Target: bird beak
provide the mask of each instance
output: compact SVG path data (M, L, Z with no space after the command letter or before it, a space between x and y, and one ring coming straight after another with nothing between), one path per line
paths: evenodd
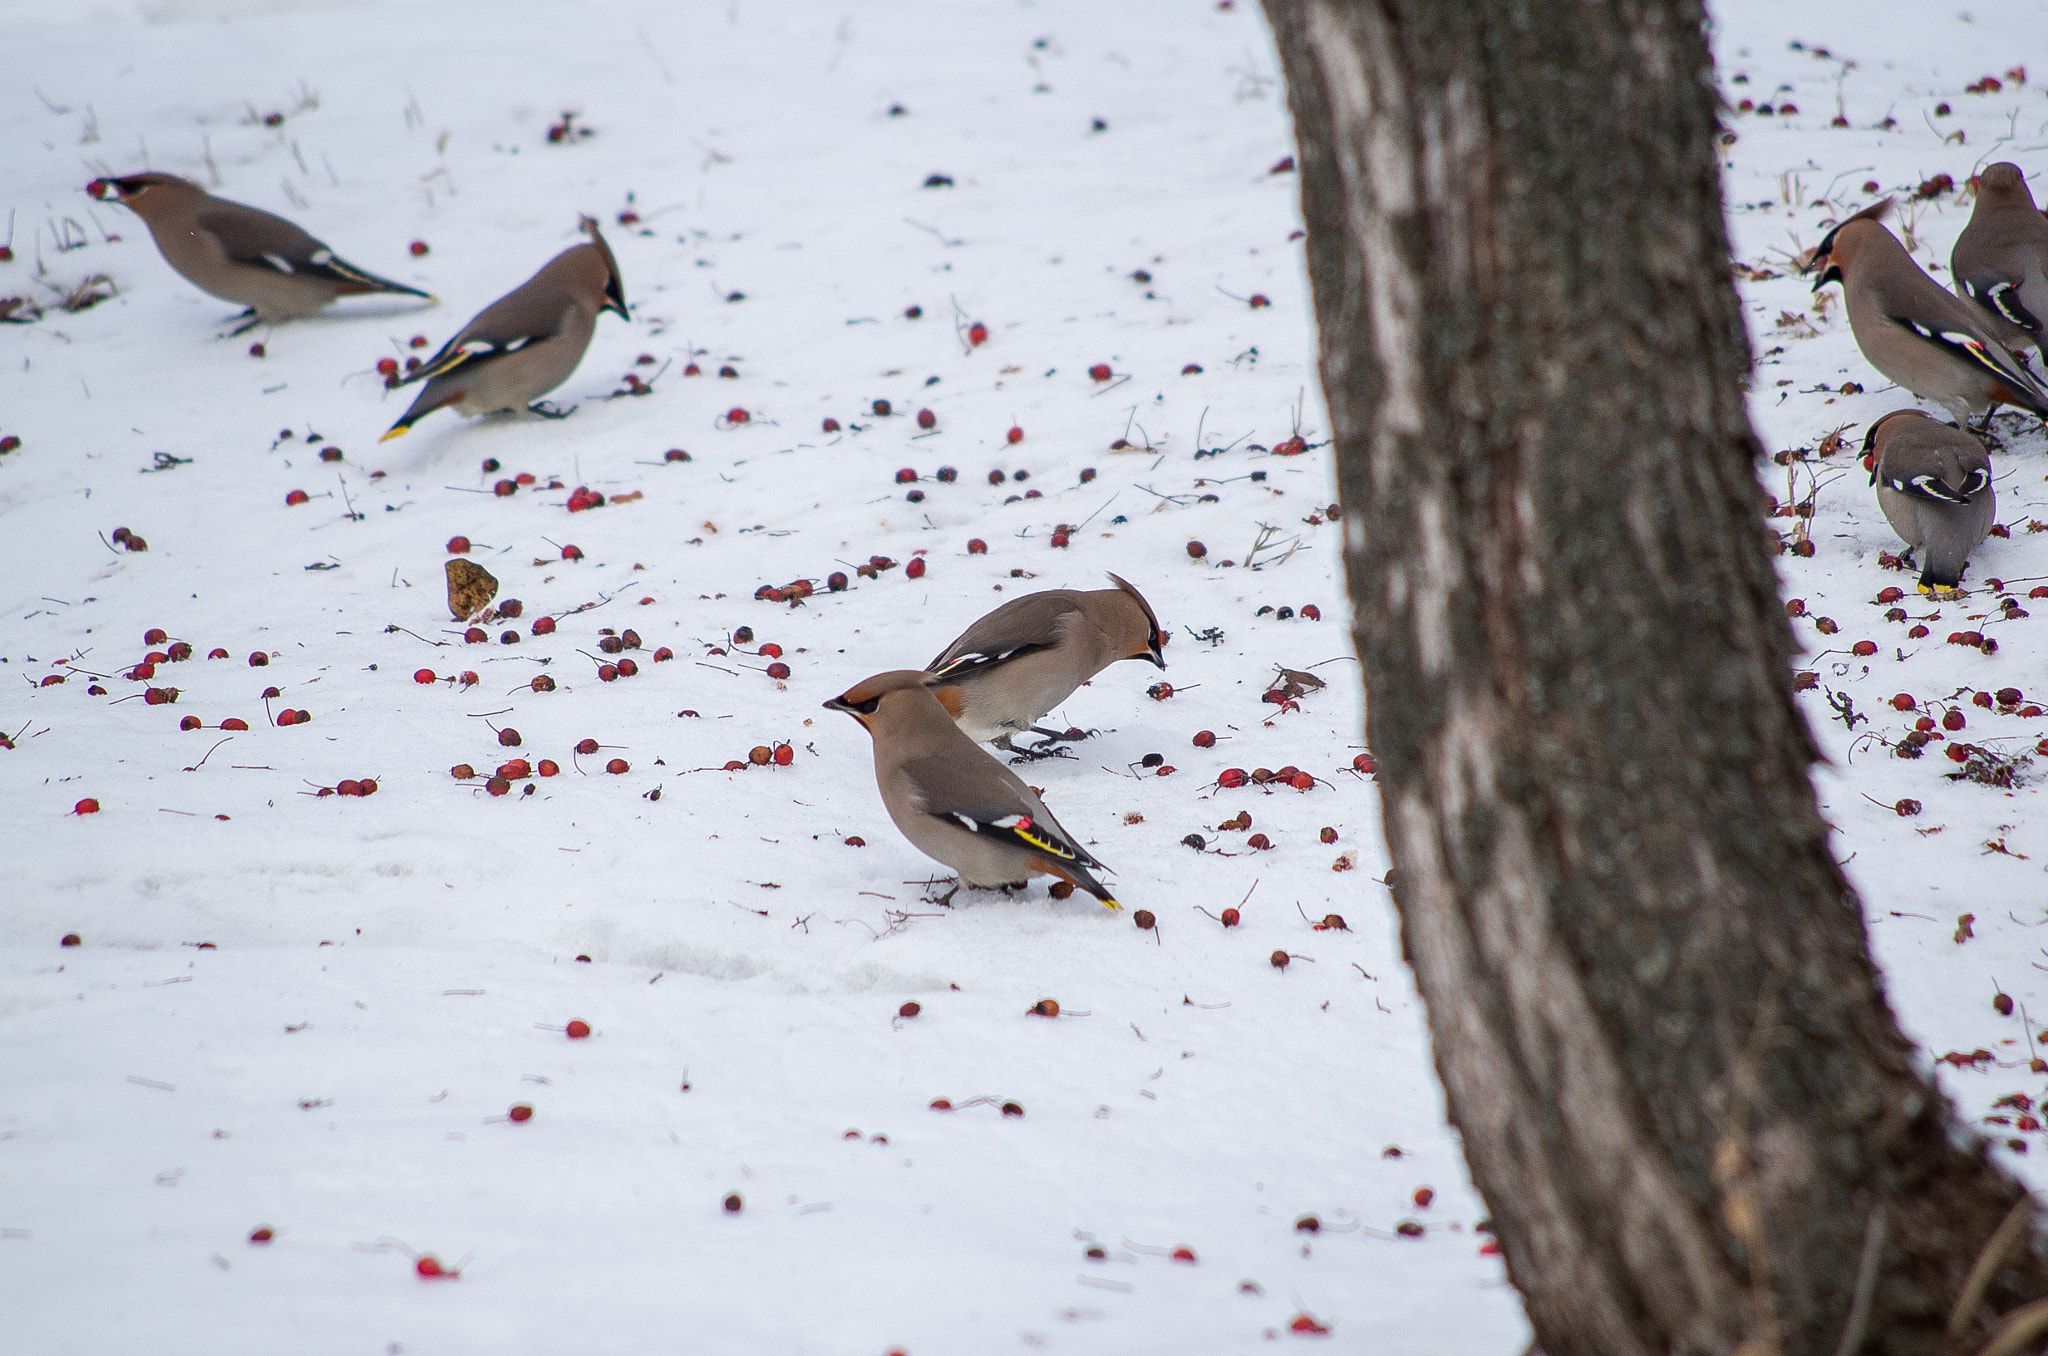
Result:
M608 289L606 303L600 308L601 312L609 311L622 319L630 322L631 318L625 301L621 293L612 289Z
M1159 644L1155 640L1148 652L1144 657L1148 659L1158 668L1163 670L1167 667Z
M1822 288L1831 283L1839 282L1843 279L1840 268L1828 262L1826 267L1822 268L1819 276L1813 287L1812 291L1816 293ZM1823 256L1814 262L1818 264L1828 260L1830 256Z
M867 720L864 714L853 707L850 703L846 702L842 696L829 699L821 704L824 709L842 712L850 715L865 728L867 724Z

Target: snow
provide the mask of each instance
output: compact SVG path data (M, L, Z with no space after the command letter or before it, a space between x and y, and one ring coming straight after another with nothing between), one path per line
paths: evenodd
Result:
M5 895L0 930L0 1297L17 1350L251 1352L1255 1350L1312 1314L1335 1350L1448 1353L1514 1350L1526 1333L1448 1129L1394 927L1350 656L1312 347L1284 102L1258 12L1192 4L800 7L470 6L139 0L0 12L37 74L0 92L0 155L16 225L0 288L51 308L0 337L0 549ZM1097 587L1111 568L1143 589L1174 634L1167 672L1116 665L1054 717L1100 733L1024 774L1109 866L1127 913L1043 893L926 904L932 871L881 812L863 732L818 704L871 672L922 663L981 613L1031 587ZM1742 5L1719 11L1730 100L1789 83L1799 115L1729 115L1737 255L1777 271L1873 178L1891 190L1970 169L1999 136L2039 136L2041 86L1960 92L2022 60L2039 4L1926 21ZM1830 761L1819 780L1903 1020L1931 1054L1990 1047L2002 1067L1947 1077L1973 1117L2029 1079L2023 1030L1991 1011L1993 985L2048 1012L2033 964L2048 850L2034 796L1944 780L1948 759L1893 760L1841 727L1818 689L1803 698ZM1745 282L1761 353L1754 413L1773 452L1854 422L1816 501L1813 559L1782 558L1822 682L1893 740L1911 722L1882 699L2037 682L2044 647L2024 620L1994 624L1998 654L1903 642L1873 603L1893 541L1851 456L1863 424L1906 400L1860 362L1836 304L1807 339L1772 329L1778 312L1810 313L1806 282ZM420 356L575 238L579 212L604 221L636 319L603 318L558 422L436 414L396 443L376 359ZM172 275L133 216L80 193L90 177L149 165L294 218L355 263L441 297L345 300L320 318L220 341L230 310ZM2006 421L2000 520L1971 577L2048 578L2048 547L2026 531L2048 441ZM464 645L444 606L443 543L459 533L525 612L519 645ZM789 608L754 591L925 551L923 579L896 567ZM447 771L517 755L563 766L499 799ZM1947 194L1914 216L1923 259L1942 261L1968 210ZM1294 764L1320 778L1313 790L1217 789L1221 770ZM2022 752L2048 727L1966 706L1970 738ZM597 681L599 628L639 631L638 676ZM1330 680L1292 711L1259 701L1279 664ZM130 682L154 626L198 653ZM1828 128L1838 68L1787 41L1843 53L1850 129ZM117 294L75 314L51 303L95 273ZM545 130L570 108L595 135L550 145ZM787 740L791 767L722 768ZM639 498L569 514L573 487ZM1884 647L1868 662L1820 650L1868 634ZM792 676L768 679L760 643L782 645ZM367 775L371 798L313 793ZM462 1273L420 1280L417 1253Z

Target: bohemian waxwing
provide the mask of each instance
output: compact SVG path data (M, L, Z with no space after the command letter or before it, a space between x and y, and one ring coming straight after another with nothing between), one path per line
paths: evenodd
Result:
M1971 220L1952 248L1951 269L1957 293L1976 303L2001 341L2012 347L2042 344L2044 318L2048 318L2048 220L2041 216L2018 165L1999 161L1981 172Z
M1052 875L1092 894L1112 910L1122 906L1087 868L1102 866L1058 824L1035 792L961 730L942 698L946 690L930 673L902 670L876 674L822 705L827 709L846 712L863 725L872 737L877 783L887 813L914 847L958 872L960 886L992 888L1025 884L1035 874Z
M242 324L230 333L241 334L254 326L313 315L342 295L396 293L434 300L427 292L367 273L338 258L326 245L294 224L267 211L215 197L189 181L167 174L152 172L93 181L86 191L99 200L120 202L142 217L167 264L208 295L246 306Z
M1909 548L1905 558L1911 564L1914 549L1924 552L1919 587L1927 593L1956 590L1969 555L1987 536L1996 514L1989 456L1983 446L1968 433L1938 421L1919 410L1907 409L1888 413L1871 426L1863 447L1876 455L1871 476L1884 515Z
M1149 604L1130 583L1111 573L1116 588L1096 591L1048 590L1014 599L979 619L926 666L945 683L941 696L973 741L992 741L1007 752L1014 736L1028 732L1059 740L1062 734L1036 727L1036 722L1110 663L1137 658L1165 668L1161 649L1166 639Z
M553 418L567 415L537 406L538 399L566 381L583 357L593 335L598 315L605 310L630 320L618 266L594 219L580 221L591 240L563 251L526 282L479 313L429 361L398 384L427 381L417 398L380 441L399 437L429 413L451 404L462 415L479 415L522 407Z
M1841 223L1821 241L1807 267L1821 272L1813 290L1841 281L1851 328L1864 357L1889 379L1921 398L1940 404L1963 423L1974 412L2009 403L2048 419L2048 390L2001 345L1977 309L1930 279L1880 220L1893 206L1888 198Z

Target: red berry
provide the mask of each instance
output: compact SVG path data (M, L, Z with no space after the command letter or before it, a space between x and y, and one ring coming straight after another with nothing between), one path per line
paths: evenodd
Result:
M144 645L153 646L164 644L168 639L167 633L160 628L151 628L144 635Z
M374 779L365 778L360 780L359 785L360 789L358 794L365 797L375 794L378 788L378 784Z
M835 433L839 431L841 427L838 420L828 417L822 420L822 431L826 433Z
M431 684L439 680L434 671L428 668L420 668L413 676L415 682L419 684Z
M1024 437L1024 432L1021 427L1013 425L1006 433L1006 442L1013 445L1021 442Z
M1088 374L1092 380L1099 383L1109 381L1114 373L1108 364L1098 363L1091 366L1088 370Z
M285 500L287 506L294 506L308 502L310 497L304 490L295 489L287 493Z
M416 239L410 243L409 250L413 257L424 257L429 251L429 247L426 242Z
M566 1036L572 1040L588 1038L591 1034L591 1028L587 1023L579 1019L570 1021L566 1027Z
M1272 967L1284 971L1292 958L1283 950L1275 950L1269 957L1269 963Z
M1305 771L1296 771L1288 783L1295 789L1305 791L1312 789L1315 784L1315 778L1309 773Z
M1195 734L1192 741L1194 746L1200 748L1212 748L1216 742L1216 736L1212 731L1202 730Z
M686 450L678 448L667 449L664 455L664 462L670 463L687 462L691 461L691 456Z
M437 1259L431 1255L423 1255L416 1261L415 1268L417 1274L423 1278L436 1278L449 1277L455 1274L445 1271Z
M905 564L905 577L912 579L922 578L926 572L926 565L923 558L914 557Z
M1254 850L1269 850L1272 846L1271 840L1264 833L1255 833L1247 841L1247 846Z
M550 616L544 615L536 619L531 628L531 634L538 636L552 634L556 629L555 620Z
M489 638L487 633L480 627L471 626L465 630L463 637L466 644L478 644L487 643Z
M88 797L79 800L75 803L73 813L81 816L100 812L101 806L99 801L95 798Z
M749 422L750 418L749 412L745 408L736 406L727 411L725 418L728 425L740 425Z
M497 739L501 747L519 747L522 743L522 738L519 732L510 726L498 731Z
M730 1194L723 1199L722 1208L726 1214L736 1214L741 1213L744 1207L743 1199L739 1193L735 1192Z
M1954 731L1963 729L1968 724L1961 710L1951 709L1943 715L1940 723L1945 730Z
M849 587L849 579L845 573L835 571L828 576L827 581L828 589L833 592L844 591Z
M1068 547L1070 540L1070 534L1064 530L1053 533L1050 542L1051 548L1062 549Z
M614 664L606 663L599 666L597 677L603 682L614 682L619 675L618 667Z
M1873 641L1863 640L1855 643L1851 648L1852 654L1861 657L1869 657L1877 653L1877 646Z
M155 664L148 662L142 662L132 667L123 676L132 681L145 681L155 676Z
M770 678L779 680L786 679L791 676L791 668L786 664L778 661L769 665L766 671Z
M1186 550L1189 557L1196 560L1200 560L1206 557L1207 549L1201 541L1191 541L1187 543Z
M544 778L558 775L560 771L559 765L551 759L541 759L535 766L537 775Z
M1259 309L1270 305L1269 299L1262 294L1254 293L1249 300L1250 309Z
M671 648L664 646L656 649L652 656L653 662L665 662L674 658L674 654Z
M1992 704L1992 697L1990 693L1983 691L1978 691L1971 696L1973 704L1980 707L1989 708Z
M532 1107L527 1104L516 1104L509 1108L507 1115L509 1120L514 1123L523 1123L532 1119L534 1113Z
M146 705L158 705L175 703L179 694L179 690L175 688L159 687L148 687L145 692L144 697Z
M179 727L181 731L187 731L202 728L202 721L196 716L189 715L182 718Z
M919 428L928 430L934 428L936 424L936 414L928 408L923 408L918 411L916 418Z
M266 356L266 348L264 344L260 342L255 342L250 345L248 351L249 355L256 358L262 358Z
M621 775L631 770L628 762L621 758L613 758L607 762L605 769L608 774L615 775Z
M987 554L988 548L987 543L978 537L969 540L966 547L968 554L973 555Z
M477 774L471 765L465 763L454 765L451 769L451 776L458 780L467 780L475 778Z
M246 731L250 728L245 720L238 717L231 717L222 721L219 728L224 731Z
M771 755L773 763L777 766L787 767L793 763L793 746L785 742L775 746Z
M518 489L518 483L511 479L500 479L493 484L493 494L498 497L508 497L516 494Z
M334 791L338 796L351 797L360 797L362 793L362 786L359 781L352 779L343 779L336 784Z
M1300 611L1300 616L1308 620L1319 621L1322 615L1318 606L1313 604L1303 605Z
M231 658L226 648L216 647L209 652L207 658L210 660Z
M904 468L895 473L895 483L900 484L906 484L915 483L918 478L917 472L910 468Z
M979 346L987 341L989 334L987 327L981 322L974 322L966 333L971 346Z
M1249 779L1247 774L1242 768L1227 768L1218 777L1218 785L1227 789L1240 788L1246 784Z
M763 657L772 658L780 658L784 654L782 647L773 642L763 643L758 652Z
M248 1242L253 1245L261 1245L270 1243L274 1237L274 1231L268 1227L258 1227L251 1232L248 1237Z

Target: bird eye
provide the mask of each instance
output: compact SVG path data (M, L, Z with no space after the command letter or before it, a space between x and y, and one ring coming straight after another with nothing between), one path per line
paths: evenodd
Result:
M874 714L878 710L880 697L878 696L859 704L855 704L852 709L863 714Z

